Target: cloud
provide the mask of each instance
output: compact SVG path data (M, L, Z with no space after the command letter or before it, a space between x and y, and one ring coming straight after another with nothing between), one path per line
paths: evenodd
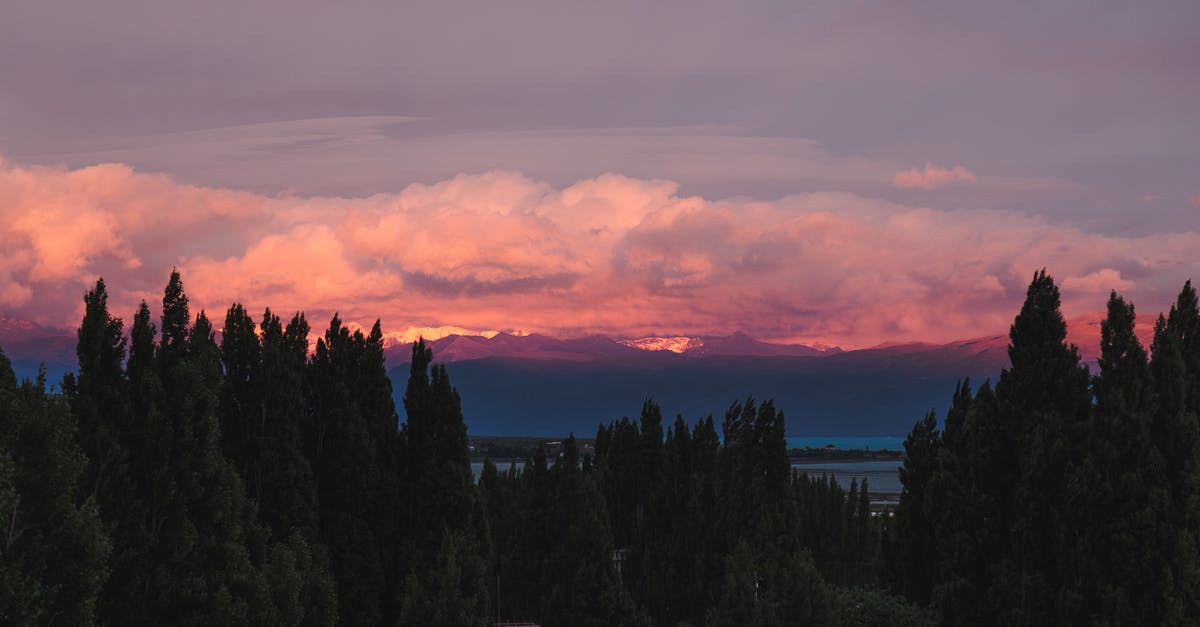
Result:
M1189 199L1192 206L1200 209L1200 194L1196 194Z
M1133 282L1123 279L1119 271L1109 268L1104 268L1083 276L1068 277L1062 281L1062 290L1067 291L1072 291L1090 293L1104 293L1114 290L1123 292L1134 287Z
M896 173L892 181L894 187L931 191L953 183L965 182L970 183L976 183L977 177L963 166L955 166L951 168L941 168L927 161L923 168L916 168Z
M381 317L387 330L448 325L477 329L518 329L563 336L601 333L616 336L721 334L741 330L761 338L862 346L889 340L945 341L1001 332L1009 326L1033 270L1044 266L1060 279L1068 315L1103 309L1104 290L1119 289L1150 313L1168 304L1185 278L1200 274L1200 234L1192 230L1137 237L1100 235L1026 214L993 210L939 211L838 192L791 195L769 201L717 200L683 194L672 181L640 179L609 173L559 187L515 172L489 171L366 197L268 195L189 185L112 163L77 169L24 166L0 164L0 313L58 326L77 325L83 291L102 274L110 285L112 310L127 317L141 299L156 304L171 267L179 267L194 306L218 318L234 300L257 312L268 306L284 314L303 309L317 327L337 310L345 320L367 325Z

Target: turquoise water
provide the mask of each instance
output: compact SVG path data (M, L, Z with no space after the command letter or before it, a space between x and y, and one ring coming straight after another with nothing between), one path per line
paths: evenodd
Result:
M823 448L830 444L836 448L846 450L852 449L889 450L903 450L904 437L887 436L865 437L819 436L798 436L786 438L788 448Z

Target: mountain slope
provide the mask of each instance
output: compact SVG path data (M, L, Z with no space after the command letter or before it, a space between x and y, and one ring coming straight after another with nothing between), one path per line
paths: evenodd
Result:
M432 343L435 361L450 361L450 374L462 397L464 411L473 434L561 436L569 432L590 436L599 424L637 413L646 398L656 399L669 417L681 413L689 423L712 413L718 420L730 403L750 395L760 399L773 398L787 416L788 435L903 436L930 407L945 410L957 379L969 375L977 386L984 378L995 377L1007 363L1007 338L999 336L944 345L908 344L820 356L768 355L689 356L668 351L641 351L616 344L627 351L614 349L600 339L539 341L526 351L462 359L466 353L449 344L443 344L450 356L438 354L438 342ZM396 398L401 400L408 369L401 364L391 371ZM570 359L551 358L565 353Z
M74 331L48 328L26 320L0 317L0 346L11 361L13 368L19 379L35 377L40 364L45 364L48 382L53 385L59 383L66 372L74 370L77 366L77 357L75 351L77 339Z

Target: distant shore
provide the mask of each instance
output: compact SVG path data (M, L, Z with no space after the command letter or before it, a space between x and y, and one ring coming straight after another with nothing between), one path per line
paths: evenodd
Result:
M557 458L566 437L473 435L468 437L468 451L472 462L482 462L487 458L500 465L522 461L533 455L539 445L544 446L548 458ZM901 461L904 456L904 451L887 448L878 449L862 448L841 448L831 445L819 447L788 448L788 457L793 463L804 464L824 462L879 461ZM575 437L581 456L594 455L595 439L590 437L585 438Z

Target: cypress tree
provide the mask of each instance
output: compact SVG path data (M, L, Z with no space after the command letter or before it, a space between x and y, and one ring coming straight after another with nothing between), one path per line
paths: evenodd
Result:
M468 613L469 621L480 622L486 615L486 583L481 580L486 566L481 544L480 518L472 515L475 510L473 484L467 445L467 432L458 391L452 386L445 365L432 365L432 352L421 339L413 346L413 358L404 398L407 419L401 430L407 488L407 526L408 546L403 548L409 563L409 581L444 578L445 573L428 573L429 569L444 565L447 554L458 555L463 576L476 579L475 587L483 603L470 606L476 609ZM427 615L426 598L415 594L416 589L407 584L401 600L402 613ZM382 339L378 343L381 360ZM405 605L413 605L415 609L403 609ZM390 383L387 390L390 399Z
M77 333L78 376L69 372L64 381L64 390L77 420L80 445L89 461L86 490L95 497L106 518L115 520L118 512L132 500L132 486L129 480L129 454L125 443L129 438L129 411L123 365L126 348L122 319L110 315L107 305L108 294L102 278L84 296L85 314Z
M1153 358L1150 365L1154 389L1155 407L1153 423L1156 444L1166 469L1166 485L1170 494L1168 524L1159 541L1169 556L1166 575L1169 588L1164 592L1166 624L1186 624L1200 615L1200 476L1200 399L1196 398L1196 379L1200 377L1200 315L1197 311L1196 292L1188 281L1167 315L1157 319L1151 351Z
M374 491L382 473L368 426L359 407L355 389L358 362L365 348L365 339L361 332L352 335L335 314L323 338L319 338L310 366L314 423L309 445L310 455L317 480L322 542L331 550L331 565L339 593L339 613L343 621L354 625L379 624L384 618L384 600L394 592L385 589L385 569L379 541L371 525Z
M304 452L304 436L308 422L307 389L305 377L309 327L302 314L295 314L284 330L280 318L267 309L263 315L261 327L261 368L255 380L258 404L253 406L263 431L252 450L260 473L259 488L250 491L258 500L259 516L277 538L287 537L294 529L310 542L315 543L318 537L318 508L315 482L310 463Z
M1035 274L1028 289L1026 299L1011 328L1009 352L1011 367L1002 371L995 391L1004 426L1016 435L1017 466L1021 473L1012 497L1011 553L995 588L1002 619L1010 623L1046 625L1069 621L1078 599L1064 598L1061 592L1068 589L1077 574L1069 570L1071 546L1065 537L1078 488L1066 484L1083 454L1091 408L1090 379L1086 367L1080 365L1077 348L1066 343L1066 325L1060 310L1059 290L1044 269Z
M260 500L264 492L263 475L264 469L260 466L259 451L267 426L262 397L262 351L254 322L240 304L235 303L227 310L220 347L221 361L224 371L224 382L221 392L221 432L225 453L232 461L245 483L248 496L256 501Z
M1079 574L1077 596L1082 599L1079 613L1091 613L1094 621L1162 623L1165 618L1162 593L1170 584L1162 579L1162 565L1168 560L1159 541L1164 530L1167 501L1165 466L1152 438L1152 388L1147 354L1134 333L1135 309L1114 292L1108 301L1107 316L1101 326L1100 375L1094 379L1095 411L1086 446L1087 453L1075 483L1088 486L1073 522L1079 537L1075 569Z
M620 587L611 558L613 549L602 495L590 477L580 471L576 440L572 434L564 443L563 457L551 469L551 488L553 497L548 515L548 586L544 622L548 626L583 626L630 625L634 620L632 602Z
M130 555L138 549L130 512L137 509L138 500L133 478L140 472L131 458L130 445L137 438L132 425L127 382L123 366L127 344L121 319L110 315L107 304L108 296L105 281L98 279L95 287L84 295L85 314L77 333L78 374L68 373L64 380L64 393L75 416L80 447L86 456L87 468L82 478L84 493L93 496L100 511L102 523L112 545L111 568L116 577L106 578L106 590L97 600L97 612L100 622L109 623L120 617L131 615L123 604L128 600L126 595L112 593L123 585L117 578L125 576Z
M471 492L473 482L467 448L467 435L459 394L451 384L444 365L431 365L432 353L422 340L414 344L412 365L404 398L407 420L403 427L407 457L407 470L410 536L417 547L436 548L445 529L462 529L471 511Z
M937 500L935 522L938 551L931 601L946 625L987 625L1004 624L992 596L992 587L1001 576L1007 576L1011 567L1009 537L1013 495L1019 472L1013 434L1001 418L995 393L986 380L972 398L967 383L960 386L946 420L946 427L932 490Z

